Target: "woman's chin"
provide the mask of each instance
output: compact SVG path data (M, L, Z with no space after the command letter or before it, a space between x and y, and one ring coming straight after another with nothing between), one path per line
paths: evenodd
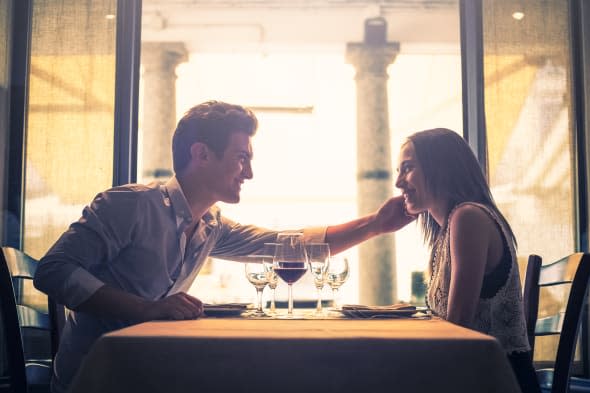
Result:
M415 216L421 213L422 211L422 209L418 209L414 206L411 204L406 204L406 210L407 214L414 216Z

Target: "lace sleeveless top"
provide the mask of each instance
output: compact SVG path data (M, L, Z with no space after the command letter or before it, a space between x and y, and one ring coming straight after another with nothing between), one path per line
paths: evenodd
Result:
M507 354L530 351L526 330L519 273L516 257L516 253L507 228L494 212L485 205L474 203L468 203L479 207L488 213L501 230L503 239L504 247L503 259L498 268L484 276L484 281L473 321L468 328L493 336L499 341ZM433 313L446 320L451 277L450 232L447 225L443 230L432 251L431 259L432 263L430 280L427 292L427 302ZM498 270L504 270L503 278L493 291L489 293L490 279L498 278ZM449 220L456 208L466 204L464 203L455 207L449 215Z

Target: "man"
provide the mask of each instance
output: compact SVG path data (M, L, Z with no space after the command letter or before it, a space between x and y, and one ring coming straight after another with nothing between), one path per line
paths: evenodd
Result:
M72 310L64 328L55 362L52 391L63 392L69 386L83 358L94 341L102 334L138 322L159 319L187 319L199 317L203 311L202 302L186 293L208 255L232 260L259 252L265 242L275 241L278 232L254 226L238 224L222 216L215 202L239 203L242 182L253 178L251 139L257 130L257 119L251 111L240 106L214 101L209 101L191 108L179 122L173 137L173 164L175 176L163 185L156 184L119 186L101 193L83 211L82 217L67 230L41 260L35 279L35 286ZM378 212L344 224L322 228L305 228L305 239L328 242L334 254L377 235L395 230L411 221L403 212L403 200L398 197L386 202Z

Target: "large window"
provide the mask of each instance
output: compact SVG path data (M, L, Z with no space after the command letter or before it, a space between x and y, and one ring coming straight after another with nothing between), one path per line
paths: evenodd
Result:
M7 190L8 172L8 153L9 149L8 140L9 108L10 68L9 63L11 58L10 53L10 39L9 29L11 28L10 15L12 4L11 0L0 0L0 104L0 163L2 163L2 169L0 172L0 190ZM6 193L2 192L0 195L0 238L5 242L10 242L10 239L5 238L6 232L6 228L14 227L15 217L8 212Z
M32 32L26 141L24 248L32 256L40 258L71 222L79 217L82 209L97 192L112 185L115 67L115 0L103 0L88 2L73 0L40 0L33 2Z
M568 13L568 3L560 0L544 1L520 1L491 0L483 1L484 75L489 167L489 177L496 200L512 226L519 244L519 253L522 269L530 253L541 255L546 263L576 251L575 195L576 190L572 96L572 68L570 52L570 21ZM555 338L537 338L536 361L554 358Z
M221 205L223 213L240 222L280 229L345 222L357 216L356 69L346 61L346 43L363 40L363 21L381 13L388 22L388 40L400 42L400 52L388 68L388 104L392 159L395 165L399 147L405 137L413 132L434 127L448 127L462 134L461 81L458 5L442 2L430 9L386 5L379 10L368 4L341 4L314 2L314 9L278 1L271 1L237 9L228 2L201 2L190 8L155 0L144 1L142 40L142 88L140 114L139 181L166 180L171 174L170 138L177 121L191 106L212 98L253 107L259 119L259 130L254 139L254 179L244 185L239 205ZM190 292L206 301L248 301L254 299L254 292L245 278L243 264L213 260L199 274ZM397 278L393 285L400 300L424 300L412 298L412 271L417 280L426 266L427 256L415 224L396 234L395 250ZM359 302L359 270L363 268L356 248L346 252L352 262L351 275L341 290L344 302ZM309 275L295 284L295 300L314 299L315 291ZM286 286L280 284L276 296L286 299ZM305 22L306 29L288 27L301 25L297 21ZM323 298L330 298L328 288Z
M571 69L568 6L567 2L557 1L528 1L522 2L484 1L484 42L485 96L490 180L497 199L514 228L520 245L520 255L536 253L551 261L575 250L574 223L574 175Z

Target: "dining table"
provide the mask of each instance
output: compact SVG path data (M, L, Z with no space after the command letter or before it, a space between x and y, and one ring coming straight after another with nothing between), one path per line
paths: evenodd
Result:
M97 340L84 360L71 387L70 393L191 392L216 393L228 392L285 393L343 392L372 393L388 392L487 393L516 393L520 391L506 356L498 341L492 337L434 317L373 318L373 319L337 317L295 319L234 317L208 317L192 320L146 322L108 333Z

